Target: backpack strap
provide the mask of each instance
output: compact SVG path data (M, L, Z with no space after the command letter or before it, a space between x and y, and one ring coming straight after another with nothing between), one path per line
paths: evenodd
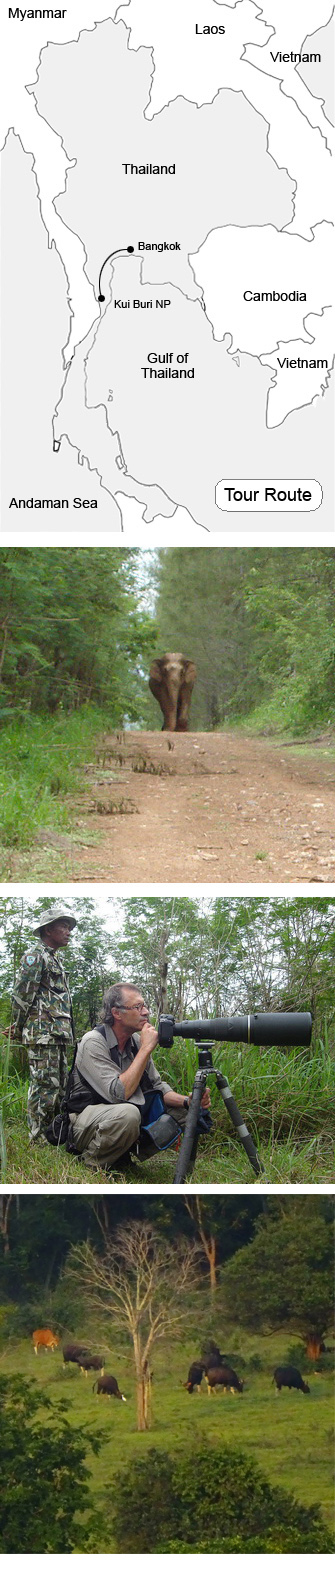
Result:
M77 1044L76 1044L72 1062L68 1076L61 1110L66 1109L70 1112L78 1114L88 1106L99 1104L106 1099L100 1093L96 1092L82 1074L76 1062ZM139 1084L145 1098L154 1094L154 1088L149 1075L145 1069L139 1082ZM108 1048L112 1060L119 1068L118 1055L118 1050L116 1046L112 1046ZM107 1043L107 1028L103 1025L94 1027ZM73 1083L73 1074L75 1066L80 1083L76 1088ZM133 1056L137 1057L138 1047L131 1037ZM106 1106L110 1103L106 1100Z

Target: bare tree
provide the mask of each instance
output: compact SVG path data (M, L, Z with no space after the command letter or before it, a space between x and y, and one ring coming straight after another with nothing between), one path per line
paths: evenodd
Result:
M80 1276L83 1295L87 1309L110 1319L122 1329L126 1326L132 1343L137 1392L137 1425L139 1432L150 1427L151 1372L150 1361L155 1343L177 1328L188 1310L180 1306L180 1301L198 1280L197 1267L198 1248L196 1244L173 1245L161 1240L149 1223L130 1223L114 1232L112 1238L106 1235L103 1255L96 1252L88 1242L74 1247L66 1274Z
M10 1211L14 1198L16 1201L16 1208L19 1209L19 1196L9 1193L0 1196L0 1233L3 1239L4 1253L6 1256L10 1251L9 1224Z
M209 1267L210 1277L210 1291L214 1294L217 1283L217 1240L211 1220L210 1209L201 1199L198 1194L184 1199L185 1207L194 1223Z

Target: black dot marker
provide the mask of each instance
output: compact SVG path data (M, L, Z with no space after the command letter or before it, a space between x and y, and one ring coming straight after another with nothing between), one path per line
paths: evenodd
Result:
M128 245L130 246L127 246L127 251L128 253L132 253L134 252L134 248L132 245Z
M104 303L105 299L105 295L104 297L101 293L100 295L99 293L98 298L99 303Z

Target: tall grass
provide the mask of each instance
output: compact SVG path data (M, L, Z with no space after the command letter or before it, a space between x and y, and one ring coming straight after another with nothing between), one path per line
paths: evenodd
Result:
M71 715L60 713L55 717L30 715L6 725L0 733L0 844L7 847L27 847L32 844L38 830L50 824L57 827L67 826L68 818L65 798L83 784L79 772L83 765L93 757L95 740L106 722L106 716L93 707L88 706Z
M240 1048L230 1044L214 1052L214 1061L226 1076L257 1147L264 1169L265 1180L279 1183L332 1182L334 1169L335 1095L332 1057L322 1040L317 1054L311 1059L305 1051L284 1056L275 1047L261 1053L253 1046ZM7 1143L7 1180L11 1182L68 1183L106 1183L105 1174L98 1169L90 1176L87 1169L62 1148L57 1152L47 1146L36 1144L29 1146L26 1117L27 1084L9 1064L7 1047L3 1059L3 1135ZM210 1079L213 1125L212 1134L200 1140L195 1170L190 1182L221 1184L253 1181L251 1170L215 1085ZM155 1053L155 1062L163 1077L173 1088L186 1094L191 1089L197 1064L197 1051L194 1043L188 1042L168 1052ZM176 1152L168 1152L145 1163L134 1163L124 1182L144 1185L174 1182Z
M253 1045L240 1047L227 1043L225 1047L214 1048L213 1061L226 1077L254 1137L279 1141L294 1137L295 1143L322 1133L335 1137L335 1098L334 1065L327 1043L320 1040L317 1051L312 1057L305 1051L284 1054L274 1047L261 1051ZM188 1041L168 1052L155 1053L155 1063L163 1077L175 1089L187 1094L192 1085L197 1065L197 1049L195 1043ZM222 1100L211 1076L209 1080L213 1108L216 1114L222 1107Z
M19 1104L22 1105L22 1084L17 1072L11 1065L11 1046L10 1039L0 1042L0 1175L3 1182L7 1175L7 1147L5 1127L7 1116L11 1115L17 1108L19 1096Z

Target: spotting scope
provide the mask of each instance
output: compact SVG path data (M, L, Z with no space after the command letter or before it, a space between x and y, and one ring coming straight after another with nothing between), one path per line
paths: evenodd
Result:
M197 1042L232 1041L260 1046L308 1046L311 1040L312 1026L312 1017L310 1012L270 1012L246 1015L226 1016L209 1020L194 1019L176 1022L172 1015L161 1015L159 1023L159 1043L162 1047L171 1048L175 1037L191 1039Z

